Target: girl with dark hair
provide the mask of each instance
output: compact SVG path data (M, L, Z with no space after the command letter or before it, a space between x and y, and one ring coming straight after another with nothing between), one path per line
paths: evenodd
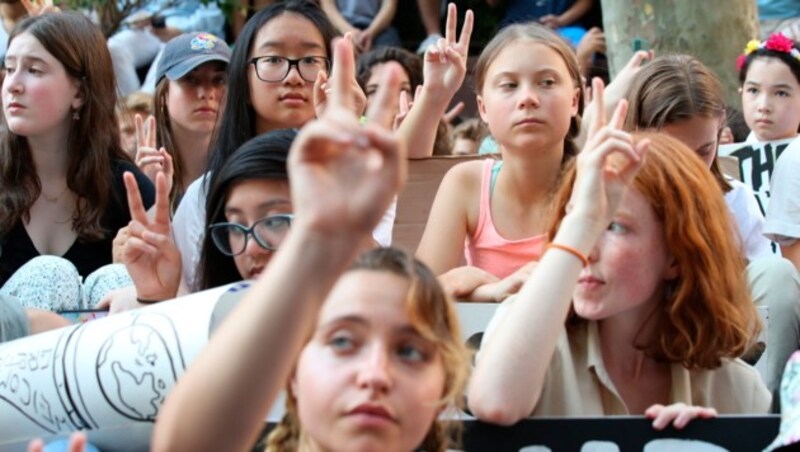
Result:
M81 278L112 262L112 241L114 234L130 220L122 180L123 171L132 171L142 187L144 205L149 206L153 201L153 186L120 148L119 130L115 120L116 93L112 63L101 31L85 17L77 13L47 13L23 20L12 32L5 60L6 75L2 95L5 120L0 128L0 205L4 206L0 220L0 283L5 294L18 296L22 303L53 309L86 307L79 286L69 302L62 287L46 294L41 286L26 276L9 280L25 264L38 256L60 256L71 265L53 264L60 269L74 267L70 275L57 271L58 281L54 283L53 274L43 266L29 274L45 274L49 285L76 284L75 269ZM64 300L61 306L55 306L58 298ZM27 291L36 285L36 294Z
M181 252L184 284L187 290L198 289L197 273L205 229L208 190L215 182L216 173L228 159L232 153L252 137L272 130L301 127L316 116L314 85L321 73L326 76L331 67L330 44L337 33L323 12L313 1L290 0L285 2L279 2L261 10L248 20L238 38L228 66L228 86L227 99L209 158L208 173L189 186L173 220L176 243Z
M237 150L220 169L209 191L207 217L207 232L204 237L198 273L200 290L219 286L244 279L255 279L264 269L290 229L293 217L289 181L286 166L287 154L298 132L290 129L265 133L250 140Z

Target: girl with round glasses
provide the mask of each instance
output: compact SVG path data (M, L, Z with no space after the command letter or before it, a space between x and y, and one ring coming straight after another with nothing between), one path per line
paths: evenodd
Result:
M284 129L257 136L240 147L220 169L214 183L209 189L206 223L208 228L203 242L198 273L200 290L206 289L245 279L254 279L263 271L289 232L293 218L286 161L289 149L297 134L294 130Z

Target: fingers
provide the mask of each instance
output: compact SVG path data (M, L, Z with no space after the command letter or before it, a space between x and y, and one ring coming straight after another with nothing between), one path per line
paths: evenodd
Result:
M330 89L329 102L329 106L333 106L351 111L354 109L352 96L348 95L351 80L355 79L354 55L349 32L344 38L336 39L333 44L334 62L328 84Z
M166 175L162 172L159 172L156 177L156 192L155 209L154 222L159 225L164 225L168 226L170 221L169 212L169 188Z
M317 75L314 85L313 92L314 101L314 105L319 105L325 102L327 98L326 88L326 84L328 80L328 76L323 71L319 71Z
M448 7L446 23L445 39L448 45L456 42L457 11L457 9L454 3L449 3Z
M137 148L143 146L145 141L145 128L143 119L140 114L136 114L134 119L135 129L135 135Z
M464 102L460 100L454 107L444 114L443 119L446 123L451 124L456 117L464 110L465 106Z
M606 124L604 97L604 83L600 78L596 77L592 79L592 100L596 107L594 113L595 113L589 125L588 134L588 139L590 139Z
M30 441L27 447L27 452L43 452L44 448L44 442L39 438ZM30 4L28 0L22 0L26 7L29 11L29 4Z
M147 222L147 215L142 201L140 192L137 181L132 173L126 171L123 176L131 219L146 224Z
M628 102L624 99L619 101L612 116L611 120L608 125L612 128L622 130L628 109Z
M657 430L662 430L667 427L670 423L677 429L682 429L692 420L698 418L713 418L717 416L717 411L713 408L687 405L683 403L676 403L666 406L658 404L652 406L645 411L645 416L654 419L652 425Z
M399 88L400 82L400 77L399 68L393 65L386 68L389 70L384 71L374 98L369 107L366 115L369 123L378 123L382 128L391 128L397 109L398 98L392 93L396 93Z
M149 115L146 121L145 128L145 134L146 146L153 148L155 148L156 144L156 123L154 115Z
M474 15L471 9L466 11L464 23L462 27L461 34L459 38L458 45L464 55L468 52L473 28L474 20Z

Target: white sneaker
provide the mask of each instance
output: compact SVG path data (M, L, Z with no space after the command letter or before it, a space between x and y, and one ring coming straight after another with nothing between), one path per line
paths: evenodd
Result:
M439 39L444 37L441 34L435 33L427 36L420 44L417 50L417 54L423 55L429 46L436 43Z

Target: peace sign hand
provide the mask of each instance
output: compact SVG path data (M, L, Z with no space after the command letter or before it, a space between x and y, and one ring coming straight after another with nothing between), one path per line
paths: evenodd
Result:
M313 95L316 116L321 117L325 111L328 103L328 98L332 83L337 83L333 77L349 77L342 81L347 83L347 94L351 97L352 101L349 105L350 110L357 115L361 115L364 111L367 101L365 93L361 88L356 78L355 67L355 58L352 57L343 62L341 58L336 57L333 62L330 78L324 71L320 71L314 84ZM349 41L351 50L353 45L353 36L351 32L347 32L342 39ZM342 64L352 66L347 68L341 68Z
M618 207L622 195L642 166L644 157L649 146L649 141L645 140L635 143L631 134L622 130L628 107L626 100L621 100L617 106L610 121L606 123L604 108L604 84L596 77L593 81L593 101L598 103L599 107L589 126L589 138L582 152L578 155L576 163L577 173L570 203L573 212L580 215L585 215L589 221L601 230L607 227Z
M150 115L145 122L138 113L135 117L136 140L137 148L135 162L141 171L155 184L156 180L156 176L159 172L163 172L167 177L168 189L171 190L174 173L174 169L172 157L163 147L156 149L156 122L154 116Z
M466 72L466 67L470 41L474 20L472 10L467 10L460 37L456 42L457 9L454 3L449 3L448 8L445 37L440 39L435 45L431 45L425 52L423 69L424 75L424 85L427 90L449 96L448 100L455 94L463 82Z
M52 12L60 12L60 9L54 5L52 0L20 0L26 10L29 16L36 16Z
M150 221L142 203L138 185L133 174L126 172L124 178L131 218L128 228L129 236L122 249L122 260L135 285L138 298L149 300L162 300L174 298L178 290L181 274L181 257L172 237L169 213L169 191L166 177L162 172L156 175L156 196L154 217Z
M357 239L371 232L385 211L394 195L399 191L405 181L407 166L404 143L390 132L393 122L398 99L393 94L399 89L399 73L391 68L384 77L367 113L368 124L360 126L359 118L354 112L349 82L354 76L352 41L338 38L334 43L335 64L330 81L330 90L327 108L320 118L306 125L296 139L289 154L289 168L296 222L293 230L304 228L329 235L350 235Z

